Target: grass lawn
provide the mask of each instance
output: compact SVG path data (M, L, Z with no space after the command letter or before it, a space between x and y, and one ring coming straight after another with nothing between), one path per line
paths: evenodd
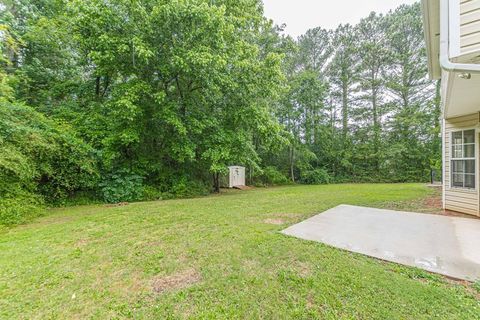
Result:
M372 185L294 186L225 193L205 198L139 203L116 207L86 206L52 210L48 215L29 224L0 231L0 319L126 318L145 319L185 318L294 319L480 319L480 293L472 286L458 283L412 268L404 267L331 248L321 244L290 238L278 232L286 227L339 204L412 209L422 206L423 200L433 192L420 184Z

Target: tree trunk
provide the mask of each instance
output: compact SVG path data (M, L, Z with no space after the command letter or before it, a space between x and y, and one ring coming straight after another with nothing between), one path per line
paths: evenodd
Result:
M98 76L96 77L95 90L96 97L99 97L100 95L101 78L102 77Z
M295 182L294 169L294 147L293 144L290 148L290 152L289 156L290 160L290 169L291 181L294 182Z
M374 167L378 174L380 167L379 155L380 133L380 124L378 111L377 100L377 87L375 83L376 79L375 72L372 75L372 105L373 119L374 141Z
M214 190L215 193L220 193L220 186L219 177L220 177L219 173L213 173Z
M343 80L342 83L342 124L343 142L344 146L346 143L348 132L348 119L349 115L348 108L348 86L347 81Z

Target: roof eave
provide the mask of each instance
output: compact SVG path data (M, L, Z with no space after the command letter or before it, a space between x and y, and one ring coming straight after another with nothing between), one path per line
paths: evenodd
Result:
M422 0L422 9L424 32L428 61L428 69L430 78L436 80L441 78L441 71L439 59L439 41L436 35L434 30L440 27L432 24L439 24L439 20L440 16L439 7L435 7L432 0Z

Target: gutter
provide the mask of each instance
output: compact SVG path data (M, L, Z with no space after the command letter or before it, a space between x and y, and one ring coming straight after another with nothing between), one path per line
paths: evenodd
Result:
M449 46L450 46L450 0L440 0L440 58L439 60L441 68L446 71L455 73L476 74L480 74L480 64L473 64L455 63L450 60ZM468 75L469 78L472 75Z

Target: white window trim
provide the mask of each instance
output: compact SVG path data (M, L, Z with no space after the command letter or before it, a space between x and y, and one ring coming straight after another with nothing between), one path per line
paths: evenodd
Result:
M450 154L449 159L450 170L449 175L450 183L450 189L459 190L469 192L476 192L478 189L478 183L479 185L478 176L479 172L478 167L478 143L477 137L478 133L477 131L477 127L471 127L469 128L460 128L452 130L450 133L449 154ZM453 160L475 160L474 166L475 172L474 178L475 182L475 188L469 188L463 187L453 186ZM471 130L475 131L474 132L474 158L454 158L453 149L453 134L458 132L462 132L462 138L463 136L463 132Z

